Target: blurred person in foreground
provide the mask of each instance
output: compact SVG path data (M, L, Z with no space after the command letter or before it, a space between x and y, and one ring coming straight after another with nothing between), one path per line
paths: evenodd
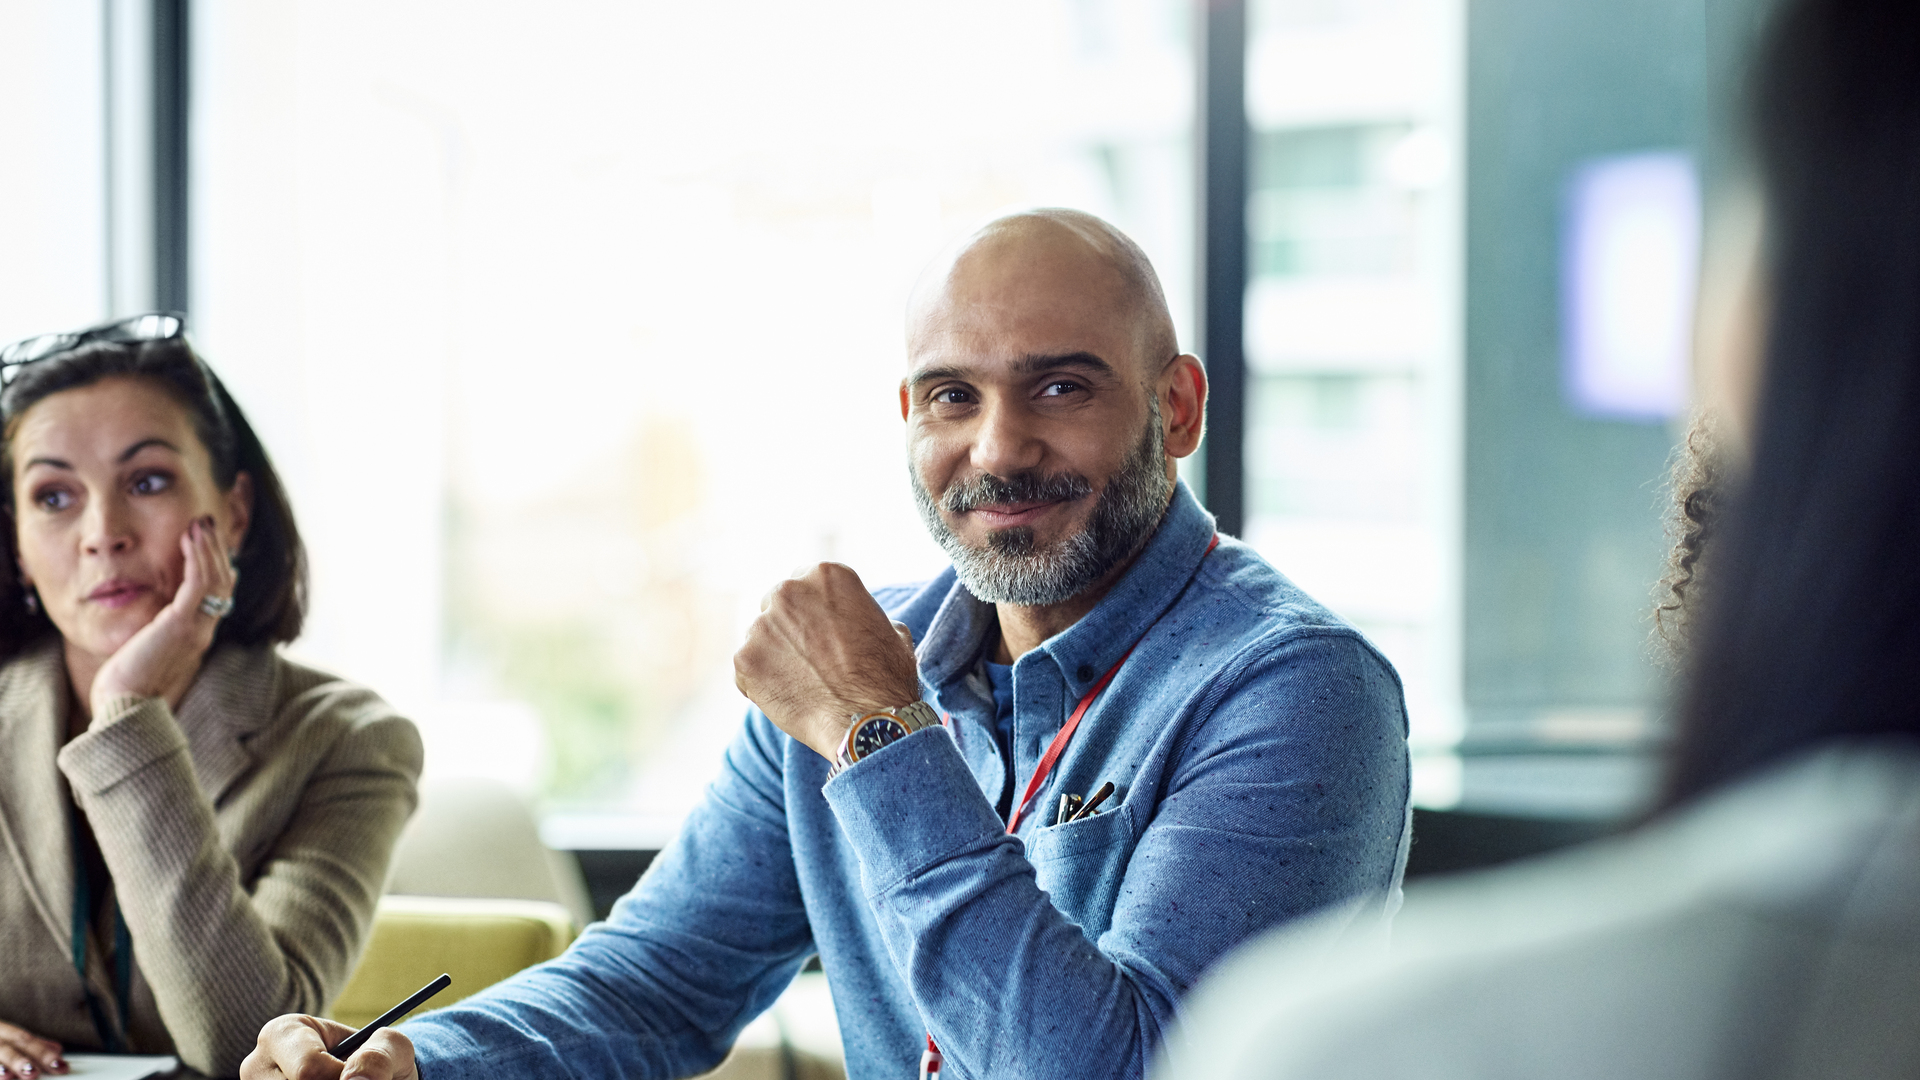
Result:
M1140 1077L1187 988L1227 949L1254 933L1330 904L1375 919L1393 904L1405 851L1408 774L1402 694L1392 667L1360 636L1215 527L1173 468L1200 442L1207 381L1197 358L1179 352L1157 278L1140 249L1110 225L1079 212L1044 210L994 221L930 271L909 310L907 374L898 388L912 483L928 526L954 563L930 583L869 592L849 568L825 563L774 588L735 661L739 687L757 705L688 824L606 922L590 928L564 957L373 1039L344 1065L347 1077L682 1077L708 1071L816 952L832 987L851 1077L894 1080L934 1066L950 1078ZM342 1066L323 1051L347 1029L304 1016L269 1024L244 1076L331 1078ZM1116 789L1096 814L1064 821L1062 795L1092 795L1110 782Z
M1728 214L1701 305L1701 384L1719 436L1705 480L1718 491L1682 488L1687 523L1679 566L1707 571L1684 592L1687 665L1663 810L1631 834L1532 864L1412 890L1386 955L1308 931L1264 941L1231 960L1196 996L1191 1026L1171 1038L1163 1080L1293 1077L1884 1077L1920 1075L1920 573L1920 8L1907 0L1794 0L1777 13L1752 79L1758 199Z
M264 1022L289 1009L320 1009L342 988L368 934L394 840L413 807L422 751L414 728L371 693L288 661L274 648L299 634L304 612L305 558L290 506L263 448L225 389L191 350L177 316L147 315L82 331L30 339L0 351L8 575L0 575L0 1078L66 1073L66 1050L172 1053L208 1075L234 1075Z

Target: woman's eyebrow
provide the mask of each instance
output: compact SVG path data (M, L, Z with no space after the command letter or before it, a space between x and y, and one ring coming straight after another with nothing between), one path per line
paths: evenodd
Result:
M164 448L178 454L182 453L178 447L166 440L158 437L149 437L131 445L118 456L117 463L124 463L130 460L144 449L155 446Z
M35 457L28 460L22 468L23 472L37 465L41 465L57 469L73 471L73 466L65 460L47 457Z

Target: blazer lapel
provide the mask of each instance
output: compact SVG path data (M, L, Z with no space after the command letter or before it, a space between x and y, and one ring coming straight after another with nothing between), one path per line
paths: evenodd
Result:
M225 645L210 653L175 715L187 739L197 778L208 801L217 806L230 787L254 765L254 758L247 745L248 738L272 719L270 712L279 665L258 663L253 649Z
M69 794L55 758L63 743L68 699L64 661L58 639L34 646L0 668L0 857L13 860L32 904L64 953L71 948L71 923L75 884Z

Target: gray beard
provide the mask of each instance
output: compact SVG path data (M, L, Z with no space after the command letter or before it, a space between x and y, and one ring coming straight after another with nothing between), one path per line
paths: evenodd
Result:
M1152 401L1151 418L1134 450L1102 490L1085 527L1048 547L1038 547L1032 526L1018 526L989 533L985 547L968 547L950 528L940 510L961 514L982 504L1083 498L1094 491L1090 482L1076 474L1021 473L1005 479L987 475L953 484L937 504L910 464L909 471L916 502L929 531L951 559L961 583L980 601L1034 607L1051 606L1075 597L1139 552L1153 535L1168 506L1174 482L1167 477L1158 401Z

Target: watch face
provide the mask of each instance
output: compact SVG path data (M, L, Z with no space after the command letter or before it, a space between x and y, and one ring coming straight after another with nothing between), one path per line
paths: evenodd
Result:
M851 740L849 757L853 760L858 760L885 746L906 736L909 732L899 720L889 716L874 716L863 721L855 731Z

